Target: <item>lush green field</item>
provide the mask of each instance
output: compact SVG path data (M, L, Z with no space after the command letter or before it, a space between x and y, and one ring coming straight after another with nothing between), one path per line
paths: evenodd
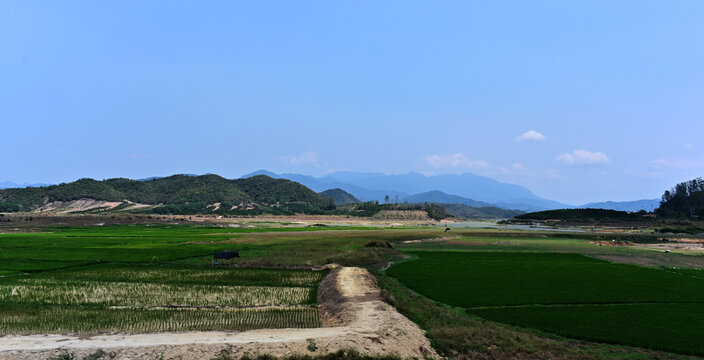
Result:
M357 265L381 262L383 252L363 247L370 240L398 241L433 236L439 233L439 229L418 230L388 229L384 230L374 227L331 226L320 227L316 226L302 227L298 226L274 227L268 224L237 228L213 226L181 225L130 225L58 228L53 228L46 232L30 233L0 233L0 271L12 271L35 272L101 263L131 263L152 264L177 263L197 265L208 265L213 251L227 249L239 251L241 258L236 262L257 265L320 265L332 262Z
M240 250L241 262L256 261L282 247L287 242L293 242L292 247L296 247L296 237L277 236L289 233L304 234L314 232L333 232L341 229L363 233L378 228L350 227L277 227L239 228L185 225L179 226L157 225L122 225L70 228L53 228L50 232L32 233L10 233L0 234L0 271L16 271L35 272L91 264L111 262L126 263L163 263L200 257L207 257L217 250L227 249ZM336 242L328 252L319 250L310 255L325 256L339 253L339 247L344 246L349 248L362 247L363 243L361 235L358 240L353 242ZM327 260L311 256L307 259L289 256L284 259L288 263L318 263ZM248 241L248 236L255 236L264 233L268 239L264 241ZM327 237L306 235L310 238L320 238L322 242ZM334 237L329 238L333 241L338 240Z
M199 267L180 265L128 264L101 264L95 265L35 274L31 278L38 279L50 278L54 279L92 281L99 282L128 282L169 284L178 285L201 285L205 283L212 285L266 286L279 287L285 286L292 287L302 286L307 287L316 286L327 273L320 270L319 272L298 270L277 269L234 268L222 267Z
M575 254L526 252L518 253L514 252L412 251L418 259L394 265L386 272L412 289L444 303L465 308L470 313L501 322L539 329L573 337L640 346L685 353L704 354L704 344L700 340L704 327L704 279L685 273L661 269L611 263Z
M402 229L384 230L375 227L331 226L302 226L265 223L250 223L239 227L199 225L131 225L76 227L54 227L45 232L20 232L0 234L0 335L11 334L58 332L65 333L178 331L219 329L236 330L269 327L318 327L317 286L328 271L260 268L270 266L322 265L326 263L361 264L383 263L385 257L396 253L391 249L364 246L371 241L403 240L426 236L427 231ZM248 268L211 267L211 257L214 250L238 250L241 257L234 261Z
M242 330L267 327L319 327L318 311L316 307L318 284L327 273L304 270L211 267L209 259L214 250L230 249L239 250L244 260L255 261L275 248L293 240L283 237L279 240L261 241L247 240L242 237L265 234L273 238L282 233L316 234L324 230L340 230L333 227L288 227L228 228L208 226L166 226L129 225L121 226L66 228L53 228L51 232L0 234L0 334L126 332L209 330ZM366 228L354 228L350 231L365 232ZM306 260L294 257L293 262Z
M704 329L704 303L675 303L671 304L653 303L586 305L530 306L512 308L467 309L469 312L491 320L538 329L571 337L588 339L612 343L618 343L692 354L704 354L704 345L701 340Z

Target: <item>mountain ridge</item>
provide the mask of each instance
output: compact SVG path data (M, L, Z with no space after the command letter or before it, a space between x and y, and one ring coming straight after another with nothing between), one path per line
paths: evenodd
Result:
M297 174L277 174L263 169L241 176L246 177L259 174L264 174L281 178L286 178L301 183L318 192L324 191L332 188L339 188L348 192L363 201L375 200L381 202L388 196L393 200L398 196L399 200L412 196L433 191L440 191L447 194L452 194L467 199L461 203L481 202L489 206L496 206L506 209L517 209L525 211L534 211L555 208L564 208L572 206L536 196L528 189L518 185L502 183L494 179L469 173L457 175L453 174L427 176L414 172L404 174L388 175L380 173L368 173L346 172L332 173L319 177ZM421 202L429 202L421 199Z
M387 196L392 202L461 204L473 207L497 207L509 210L536 211L565 208L599 208L634 212L642 210L652 211L659 206L659 199L645 199L633 201L614 201L596 202L579 205L570 205L538 197L526 188L516 185L502 183L490 178L471 174L427 176L419 173L411 172L404 174L388 175L377 172L368 173L347 171L328 174L320 177L291 173L278 174L265 170L258 170L233 180L229 180L214 174L197 175L193 174L182 174L165 177L156 176L137 180L121 179L111 179L103 180L108 184L118 185L121 181L136 181L147 184L167 178L179 177L200 179L202 177L212 176L231 182L241 182L245 179L263 175L273 179L292 181L306 187L316 194L332 189L340 189L359 201L373 201L384 202ZM44 188L53 186L46 184L19 184L3 181L0 185L15 185L33 188ZM93 188L97 191L103 191L110 200L116 200L115 193L108 197L110 190ZM143 189L143 193L164 191L151 187ZM102 186L85 181L84 186L91 187ZM500 201L487 201L482 199L494 199ZM187 201L201 201L198 199L191 199ZM300 189L294 191L304 191Z
M91 200L102 201L101 206L111 206L111 208L136 210L130 204L140 203L140 212L170 214L191 214L207 212L235 213L264 211L270 213L319 212L331 206L333 202L302 185L286 179L274 179L267 176L254 176L249 178L231 180L212 174L198 176L176 175L148 180L132 180L124 178L114 178L101 181L85 178L69 183L36 188L20 188L0 190L0 211L36 211L40 209L53 209L76 201Z

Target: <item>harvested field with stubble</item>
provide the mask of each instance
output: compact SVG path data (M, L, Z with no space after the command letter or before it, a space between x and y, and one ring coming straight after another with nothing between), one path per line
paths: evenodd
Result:
M182 307L247 307L299 305L313 303L315 298L315 287L232 286L214 285L176 285L152 283L121 282L73 281L46 279L23 279L0 286L0 303L6 303L52 305L93 305L109 307L145 308L171 306Z
M269 318L256 317L262 313L275 313L286 317L285 322L298 321L304 324L312 315L316 322L321 321L312 313L301 310L286 310L277 312L270 310L234 310L237 316L230 317L231 321L240 321L242 329L253 324L247 321L254 314L255 323L251 331L236 332L228 331L202 331L174 332L171 324L196 324L202 319L189 316L179 317L195 310L178 310L171 312L172 316L159 318L153 324L162 324L159 332L148 334L93 334L89 336L42 335L0 337L0 359L22 359L41 360L68 354L78 359L88 358L133 359L172 359L192 360L215 359L234 359L253 354L266 354L275 356L304 355L322 356L326 354L353 349L363 355L359 358L381 357L400 358L438 358L421 329L381 299L381 294L374 278L367 270L359 268L338 268L328 275L321 284L321 303L327 327L304 329L277 329L283 322L266 322ZM211 312L200 312L204 321L210 321ZM214 314L216 319L223 313ZM147 323L142 318L139 323Z
M5 315L0 322L0 334L31 334L49 332L72 334L85 334L101 332L141 332L207 330L243 330L272 327L316 327L320 325L316 306L317 286L327 271L258 269L212 268L178 266L102 264L39 274L29 277L7 277L0 281L0 313Z
M0 334L62 334L85 335L104 333L129 333L133 334L167 332L204 331L241 331L268 328L315 328L321 326L317 307L247 308L240 309L226 308L192 308L188 309L170 308L145 309L133 308L111 308L32 306L10 306L2 305L0 309Z

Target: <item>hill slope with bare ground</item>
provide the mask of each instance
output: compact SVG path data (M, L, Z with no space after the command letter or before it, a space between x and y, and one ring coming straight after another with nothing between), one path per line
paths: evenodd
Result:
M83 179L70 183L41 187L22 188L0 190L0 212L57 212L61 213L76 212L90 213L103 212L132 212L166 214L197 214L201 213L234 214L270 213L279 214L304 213L314 213L334 207L331 200L325 198L302 185L285 179L274 179L267 176L257 176L246 179L229 180L217 175L190 176L186 175L174 175L168 177L139 181L121 178L103 180Z

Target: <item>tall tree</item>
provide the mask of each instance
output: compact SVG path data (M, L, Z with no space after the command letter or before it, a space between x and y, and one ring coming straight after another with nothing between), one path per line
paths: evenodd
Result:
M704 179L700 178L695 179L677 184L672 189L665 191L661 199L659 208L655 210L655 213L660 216L685 218L689 217L704 218Z

